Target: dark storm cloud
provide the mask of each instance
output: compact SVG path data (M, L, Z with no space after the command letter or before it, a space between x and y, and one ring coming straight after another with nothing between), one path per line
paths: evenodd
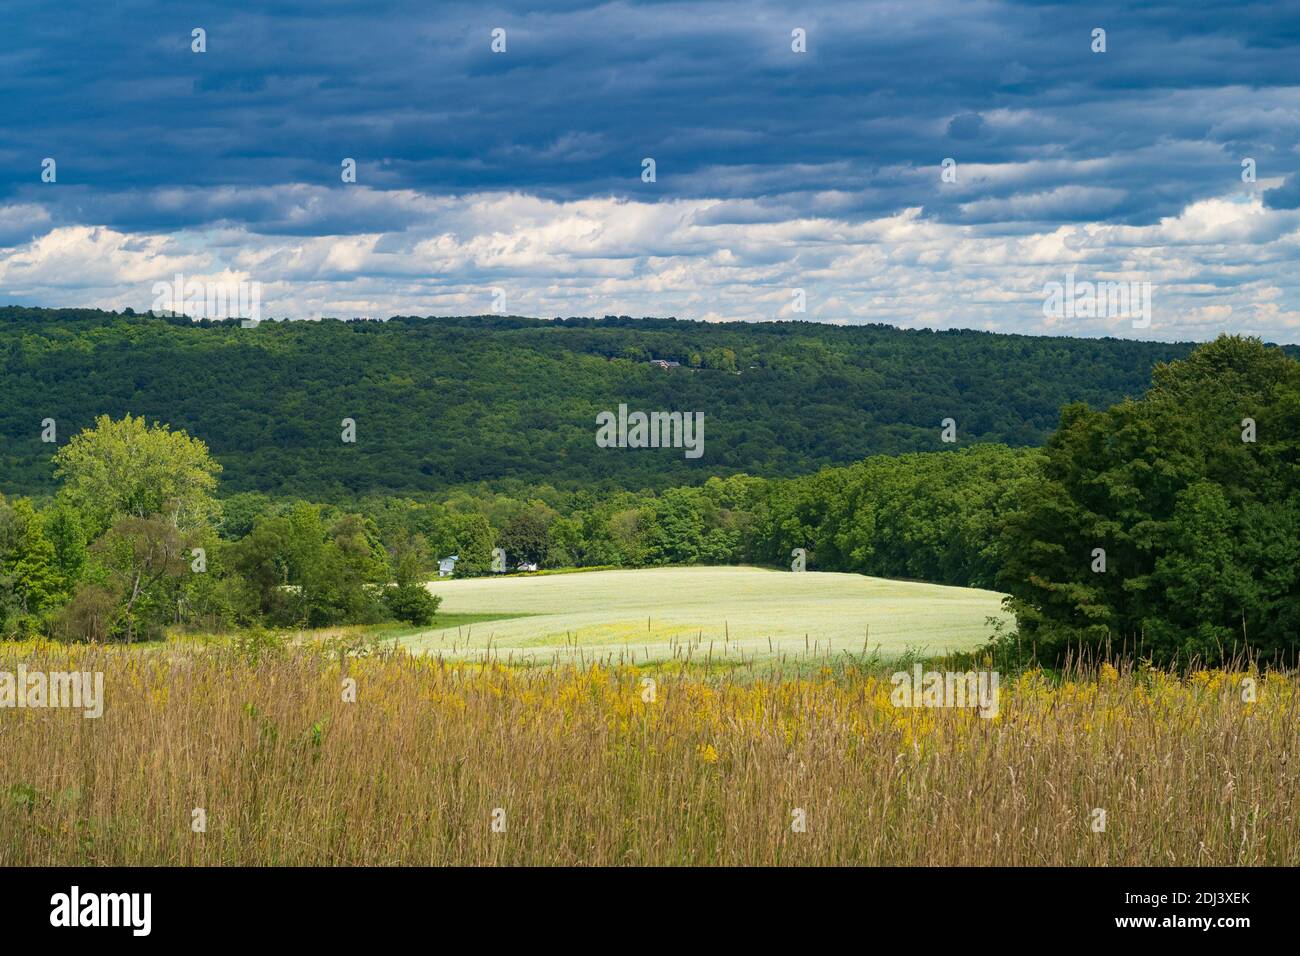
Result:
M1146 224L1238 185L1241 157L1256 158L1260 178L1295 176L1300 115L1295 88L1300 4L1065 5L1018 3L645 4L267 3L250 12L225 4L69 2L57 5L7 3L0 49L0 201L47 209L31 230L87 222L135 232L228 223L261 233L318 235L403 230L416 218L408 198L512 189L554 199L713 197L747 201L741 216L889 215L912 206L939 220L974 224L1100 221ZM395 195L391 201L345 197L338 169L344 156L357 159L360 183ZM40 162L57 158L60 189L39 184ZM958 161L958 183L941 184L938 164L947 156ZM489 52L492 28L507 29L508 53ZM790 30L807 30L808 54L791 53ZM207 30L208 53L189 51L194 27ZM1107 53L1089 50L1094 26L1107 29ZM641 160L656 159L658 182L640 182ZM1275 205L1292 194L1285 188L1266 194Z
M1264 195L1264 204L1268 207L1274 209L1295 209L1300 208L1300 174L1292 173L1279 187L1267 191Z

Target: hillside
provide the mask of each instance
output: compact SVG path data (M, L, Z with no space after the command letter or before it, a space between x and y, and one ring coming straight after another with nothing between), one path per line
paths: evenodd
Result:
M101 415L141 414L202 438L224 467L225 491L259 490L327 497L361 491L437 492L458 484L509 479L566 486L649 488L694 482L715 474L796 475L874 455L952 448L939 441L940 419L955 418L960 446L977 441L1040 445L1055 427L1062 404L1079 399L1100 408L1144 390L1155 363L1187 355L1188 345L797 323L713 324L663 319L400 318L379 322L264 323L257 328L88 310L51 310L0 308L0 488L37 494L53 489L49 445L41 442L41 420L55 418L60 443ZM595 446L595 416L622 403L643 411L676 410L705 413L705 453L696 461L673 449L613 450ZM340 421L356 420L357 443L340 441ZM680 368L654 367L652 358L681 362Z

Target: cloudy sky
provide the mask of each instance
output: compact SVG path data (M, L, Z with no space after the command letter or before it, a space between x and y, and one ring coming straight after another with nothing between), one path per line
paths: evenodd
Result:
M156 281L260 282L263 316L288 317L506 312L533 316L631 314L718 320L779 318L1164 339L1207 339L1225 330L1300 343L1300 2L1054 5L1010 2L608 3L267 2L246 13L222 3L5 0L0 54L0 304L150 308ZM1151 282L1152 324L1140 329L1128 316L1044 315L1044 284L1074 280ZM194 29L206 30L206 53L192 51ZM347 158L356 161L356 183L342 181ZM1094 29L1105 29L1105 52L1094 52ZM492 51L495 29L504 30L505 52ZM795 312L795 289L805 290L806 312Z

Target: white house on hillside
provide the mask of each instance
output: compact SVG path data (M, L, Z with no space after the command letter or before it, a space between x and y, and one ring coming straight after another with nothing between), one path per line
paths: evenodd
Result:
M438 571L439 577L449 576L453 574L455 565L458 560L458 555L456 554L439 560L439 569Z

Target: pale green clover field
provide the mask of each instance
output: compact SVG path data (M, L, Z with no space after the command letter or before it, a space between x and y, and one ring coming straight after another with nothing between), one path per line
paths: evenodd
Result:
M443 599L439 615L499 615L498 619L454 627L432 628L400 639L410 650L454 657L480 657L490 649L492 657L524 663L580 657L637 663L671 659L764 659L863 650L864 641L886 658L909 650L930 654L974 648L993 634L986 618L1006 619L998 592L876 578L844 573L788 572L749 567L693 567L603 571L430 581L428 588Z

